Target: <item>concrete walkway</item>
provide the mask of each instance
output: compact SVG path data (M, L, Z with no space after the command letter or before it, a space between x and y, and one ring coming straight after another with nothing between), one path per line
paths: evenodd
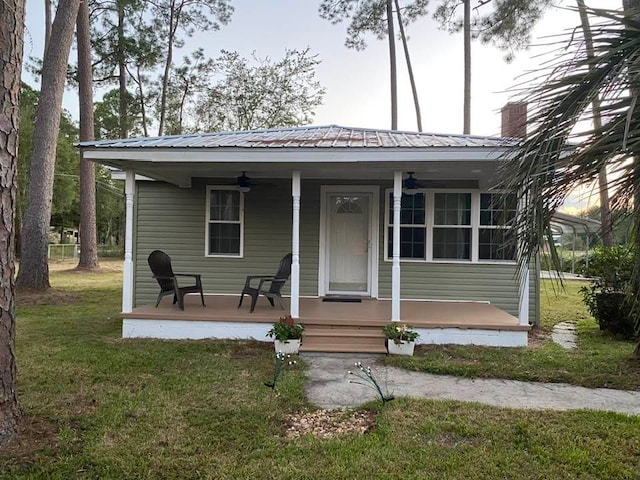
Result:
M569 350L577 348L576 322L562 322L554 325L551 337L552 341L564 348Z
M307 373L309 380L306 387L306 394L309 401L320 408L330 409L355 407L367 401L377 398L377 393L371 388L347 382L354 377L346 372L356 370L354 363L360 361L366 366L371 366L382 389L397 397L405 396L417 398L442 399L476 402L494 406L511 408L564 410L581 409L603 410L635 415L640 415L640 391L625 391L602 388L592 389L564 384L539 383L508 380L486 379L471 379L409 371L392 367L375 366L377 356L354 354L305 354L304 359L309 367Z

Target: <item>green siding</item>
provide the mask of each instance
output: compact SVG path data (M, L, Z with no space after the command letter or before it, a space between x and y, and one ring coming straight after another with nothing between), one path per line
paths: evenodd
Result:
M515 266L511 265L468 264L458 263L427 263L401 262L401 297L407 299L489 301L494 305L514 315L518 316L518 283L514 276ZM382 261L380 266L379 275L379 293L381 297L390 298L391 294L391 262Z
M479 301L487 301L515 316L519 316L519 289L515 264L497 263L432 262L409 262L401 261L401 298L409 299L456 300ZM385 184L381 191L380 201L379 274L379 296L383 298L391 298L391 276L392 262L384 260L385 188L390 188L391 184Z
M147 264L147 258L150 252L158 248L171 255L174 272L201 273L205 293L240 293L246 274L274 274L280 258L291 250L291 206L290 183L282 181L270 182L269 187L257 187L249 194L245 195L244 258L223 258L205 257L205 228L206 182L195 182L191 189L181 189L162 182L139 182L138 187L134 261L137 267L135 271L135 305L155 302L158 290ZM304 286L315 281L306 273L302 279ZM308 295L306 286L302 291Z
M147 256L157 248L171 255L175 272L192 272L202 274L205 292L239 294L246 275L275 273L279 259L291 249L291 215L292 209L290 180L264 180L249 193L245 195L244 258L221 258L205 257L205 234L206 180L198 179L190 189L183 189L161 182L137 182L134 236L135 306L155 302L158 290L147 264ZM402 262L401 267L402 298L488 301L514 315L518 315L518 286L514 275L516 266L504 264L424 263ZM317 295L319 247L321 185L340 185L349 181L302 181L300 251L301 295ZM384 260L384 190L392 185L388 182L380 182L379 296L385 298L391 297L391 262ZM530 321L535 318L537 294L532 299ZM531 281L532 295L537 292L536 276L532 270Z

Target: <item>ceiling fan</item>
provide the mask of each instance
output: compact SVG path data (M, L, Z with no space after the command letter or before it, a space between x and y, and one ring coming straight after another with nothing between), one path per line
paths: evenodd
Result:
M425 184L414 177L414 171L407 171L408 177L404 180L402 185L403 193L411 195L412 194L416 194L418 189L425 188Z

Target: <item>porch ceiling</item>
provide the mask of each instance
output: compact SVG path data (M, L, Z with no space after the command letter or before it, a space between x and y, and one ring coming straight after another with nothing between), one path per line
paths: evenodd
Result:
M497 176L498 163L494 160L474 161L453 161L405 162L401 164L393 162L360 162L286 163L274 163L268 164L252 162L199 163L181 162L156 163L152 162L134 162L124 161L108 161L109 165L124 170L131 169L138 174L156 180L163 181L188 188L194 178L222 179L226 182L239 176L244 172L253 179L291 179L293 171L300 171L302 180L315 179L384 180L393 181L393 171L400 169L404 172L413 171L415 177L421 180L477 180L482 188L491 186Z

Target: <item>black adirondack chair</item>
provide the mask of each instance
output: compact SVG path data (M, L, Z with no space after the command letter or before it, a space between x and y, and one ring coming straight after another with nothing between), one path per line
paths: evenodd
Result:
M157 299L156 308L158 306L163 296L172 294L174 295L173 304L178 304L179 309L184 310L184 296L188 293L200 293L202 305L205 305L200 274L184 274L174 273L172 269L170 256L159 250L155 250L148 256L148 263L152 272L160 287L160 292ZM178 277L192 277L195 281L195 285L179 286Z
M268 299L272 307L275 307L274 300L278 301L280 308L284 310L284 306L282 302L281 290L291 274L292 255L290 252L281 259L277 273L273 276L255 275L247 276L238 306L240 309L245 294L250 295L252 300L251 305L250 312L254 311L258 296L262 295ZM257 281L257 286L255 287L250 284L254 281Z

